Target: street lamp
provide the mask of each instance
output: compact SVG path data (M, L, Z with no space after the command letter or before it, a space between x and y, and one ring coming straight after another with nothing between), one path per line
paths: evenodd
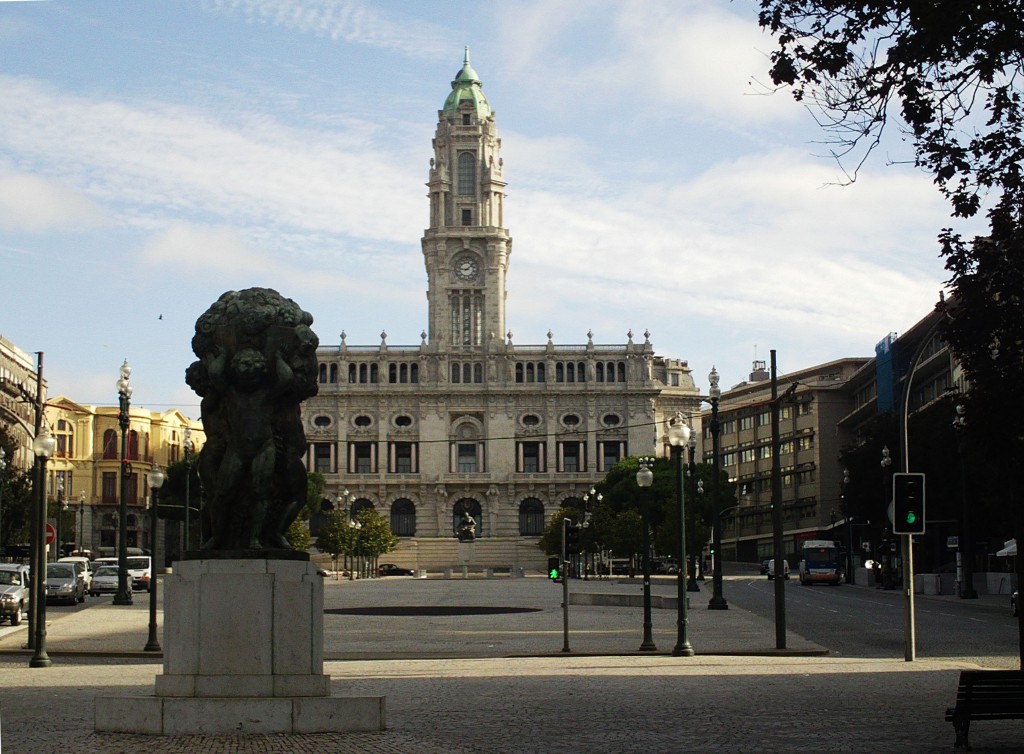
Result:
M856 574L855 555L853 549L853 518L850 512L850 502L847 496L847 492L850 481L850 474L848 468L844 468L843 473L841 496L846 521L848 544L847 583L852 584L856 584Z
M892 581L892 565L891 552L892 544L886 536L884 548L885 564L883 571L883 588L887 590L894 588ZM880 464L882 470L883 502L886 496L890 494L891 487L886 484L886 474L892 464L892 460L890 451L886 444L882 450L882 456ZM884 530L888 530L890 527L883 526Z
M56 512L55 543L54 562L58 561L61 557L62 537L62 523L63 513L65 509L64 496L64 480L62 476L58 476L56 480Z
M691 434L690 429L683 420L681 413L677 411L669 424L667 433L672 455L675 463L680 533L679 554L680 571L677 575L677 641L672 651L673 656L694 656L694 651L688 639L688 623L685 567L687 562L686 553L686 525L682 449L688 442Z
M712 545L714 552L712 567L713 594L707 609L723 610L728 608L728 604L723 595L723 569L721 547L720 475L720 454L719 450L720 428L718 414L721 391L719 387L719 375L714 366L709 374L709 400L712 410L711 419L709 427L712 438L712 484L713 536ZM736 519L737 535L736 559L738 560L739 530L738 515Z
M148 476L148 482L151 489L150 504L150 574L149 597L149 636L143 651L162 651L157 635L157 528L158 524L157 505L159 489L166 479L166 474L155 464L151 469Z
M958 454L960 462L962 522L960 536L959 553L961 564L961 574L960 599L977 599L978 595L973 586L973 556L972 537L968 502L965 455L966 445L966 410L964 405L958 403L955 408L956 416L952 424L956 433Z
M133 600L128 581L127 552L127 508L128 484L132 469L129 461L128 432L130 424L130 402L132 388L129 382L131 368L126 359L120 369L120 376L116 383L119 399L118 423L121 430L121 475L118 526L118 585L113 604L118 605L131 605Z
M34 654L29 663L30 667L49 667L52 663L46 652L46 566L45 547L46 507L45 484L47 462L56 449L56 440L44 425L33 440L32 449L36 457L35 514L35 536L36 550L33 554L32 573L32 601L35 606L33 611L35 616L34 631Z
M2 498L3 488L5 480L5 472L7 464L6 459L6 452L3 447L0 447L0 556L5 555L5 549L3 535L3 520L2 511L3 513Z
M185 486L185 493L184 530L183 548L185 552L189 552L190 530L190 509L191 505L190 494L191 456L194 449L194 445L191 439L191 428L186 426L184 432L184 457L186 469Z
M595 487L591 486L588 493L583 494L584 508L584 515L582 525L585 528L589 527L591 515L590 505L592 502L595 506L603 500L603 494L597 492ZM594 554L593 552L585 553L586 557L584 558L583 573L584 580L588 580L589 570L589 560Z
M687 444L689 452L688 467L691 489L693 499L689 510L691 533L696 531L696 492L694 483L696 479L696 463L695 459L696 449L696 433L690 430ZM690 551L688 564L680 563L680 567L686 565L688 569L687 592L699 592L700 589L696 579L697 563L697 551Z
M648 514L649 502L645 493L641 502L642 524L642 542L643 604L643 639L638 651L656 651L656 646L653 640L652 632L651 603L650 539ZM643 457L639 459L640 467L636 475L636 483L644 491L652 485L654 476L650 467L654 462L654 458Z
M79 518L79 529L78 546L77 548L80 554L85 550L84 539L84 520L85 500L86 494L84 489L80 491L78 508Z

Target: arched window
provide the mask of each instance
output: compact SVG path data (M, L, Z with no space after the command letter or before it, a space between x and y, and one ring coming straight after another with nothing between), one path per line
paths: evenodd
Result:
M537 368L537 382L545 382L545 363L538 363Z
M398 368L396 364L388 364L388 379L389 383L394 384L398 383Z
M460 196L473 196L475 193L475 170L476 156L471 152L462 152L458 158L458 187L457 194Z
M456 384L460 382L461 370L461 366L457 363L451 363L451 383Z
M526 363L526 382L531 383L535 382L535 365L532 363Z
M410 365L410 382L414 384L418 384L418 364L414 363Z
M578 382L586 382L585 363L580 361L577 365Z
M128 434L128 452L127 457L131 460L139 460L139 438L137 430L130 430Z
M483 379L482 364L476 363L478 364L474 364L474 383L482 383Z
M103 435L103 459L118 459L117 431L113 429L107 429Z
M604 364L598 361L595 366L596 378L596 382L604 382Z
M367 364L362 363L358 365L359 367L359 383L363 384L367 383Z
M530 497L523 500L520 505L519 510L519 527L521 536L542 536L545 527L544 510L543 505L539 499Z
M402 498L395 501L391 507L391 530L394 535L401 537L410 537L415 536L416 521L415 506L410 500Z
M564 366L562 362L557 362L555 366L556 370L555 378L557 383L561 383L564 382Z
M453 505L452 514L452 534L456 534L459 524L466 513L473 518L476 524L476 536L481 537L483 532L482 525L482 510L479 502L471 498L462 498Z
M56 441L57 439L56 453L57 457L66 458L71 458L74 454L74 442L72 425L65 420L61 419L57 421L56 432Z
M353 384L357 382L357 369L355 364L349 364L348 373L348 383Z
M463 383L472 383L472 364L466 362L463 366Z
M561 503L561 507L564 508L577 510L581 512L585 510L585 505L583 499L576 497L566 497Z
M378 381L378 364L374 363L370 365L370 383L376 384Z
M330 364L330 377L329 379L330 383L338 383L338 364Z
M524 383L524 365L521 363L516 363L515 368L515 383Z
M625 362L618 362L618 382L626 382L625 366Z
M374 510L374 505L369 499L363 498L358 498L351 504L350 513L350 517L354 519L358 518L359 513L364 510Z
M327 382L328 376L327 369L327 365L323 363L319 363L319 382L323 384Z

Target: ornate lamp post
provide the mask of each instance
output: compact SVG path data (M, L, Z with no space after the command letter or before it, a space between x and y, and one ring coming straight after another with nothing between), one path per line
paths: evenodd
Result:
M185 552L189 551L190 533L190 509L191 505L190 494L191 456L194 449L194 444L190 437L191 433L190 427L186 426L184 433L184 457L186 470L185 485L184 535L183 540L183 549Z
M132 605L133 599L128 583L127 550L127 508L128 484L131 474L131 466L129 461L128 432L130 424L130 400L132 388L129 382L131 368L126 359L120 369L120 377L116 383L119 399L118 423L121 430L121 471L118 528L118 587L113 601L114 605Z
M961 480L961 500L962 522L960 536L961 541L959 546L962 576L961 578L960 599L977 599L978 595L973 586L973 551L968 500L965 456L966 436L966 410L964 404L957 404L955 408L956 414L953 424L957 439L957 447L960 464Z
M641 502L642 524L642 542L643 604L643 639L638 651L656 651L656 646L653 640L652 631L650 580L651 575L650 566L650 538L648 512L648 501L645 493ZM640 467L636 475L637 484L642 490L648 488L652 485L654 477L653 472L650 467L654 462L654 458L642 457L640 461Z
M47 462L56 449L56 440L44 425L33 441L32 448L36 458L36 481L35 490L36 504L34 525L36 549L33 553L32 574L32 601L35 605L34 640L33 644L34 654L30 661L30 667L49 667L52 663L46 652L46 562L45 550L46 504L45 486Z
M728 604L723 595L723 571L721 547L720 475L720 454L719 450L720 424L718 417L719 402L721 395L719 384L719 375L714 365L709 375L709 400L712 411L709 428L712 438L712 484L711 488L713 517L713 536L712 545L714 550L712 580L713 586L713 595L708 604L708 609L723 610L728 608ZM736 520L737 532L737 551L739 539L738 516Z
M158 565L157 554L157 528L158 524L157 505L159 490L167 477L158 466L154 465L148 474L148 482L151 489L150 504L150 557L151 561L149 595L149 629L148 640L143 651L162 651L157 635L157 569Z
M696 451L696 435L691 428L687 444L689 452L688 461L689 482L691 487L691 504L689 512L690 519L689 524L691 533L696 531L696 463L695 459ZM700 592L696 579L697 565L697 551L690 551L689 556L687 586L687 592Z
M78 549L80 552L85 550L84 535L84 521L85 499L86 495L84 489L80 491L78 508L79 520L79 524Z
M0 446L0 556L5 555L5 548L3 536L3 520L2 511L3 513L2 498L3 490L5 479L5 472L7 464L6 459L6 451Z
M668 440L675 463L680 533L679 556L680 570L677 576L677 641L672 651L673 656L694 656L694 651L688 639L688 625L686 585L686 524L682 449L688 443L691 433L680 412L676 412L668 427Z
M584 519L581 525L585 528L589 527L591 515L590 504L598 505L603 499L603 494L597 492L595 487L591 486L588 493L583 494L584 508ZM584 580L588 580L589 570L589 560L594 554L593 552L585 553L583 569L583 576Z
M63 514L66 508L64 500L64 480L62 476L58 476L56 480L56 501L54 562L58 561L62 554L62 522Z

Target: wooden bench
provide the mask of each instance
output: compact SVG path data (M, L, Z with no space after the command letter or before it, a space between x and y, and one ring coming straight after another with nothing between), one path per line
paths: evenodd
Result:
M970 750L968 736L971 720L1024 719L1024 670L964 670L960 674L955 707L946 708L945 720L953 724L956 735L954 747Z

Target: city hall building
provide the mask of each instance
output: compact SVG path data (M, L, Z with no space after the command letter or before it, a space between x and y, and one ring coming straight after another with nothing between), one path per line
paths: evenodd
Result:
M679 410L700 431L700 396L686 361L656 355L649 334L624 333L625 341L616 344L584 343L561 346L548 331L545 343L518 345L506 323L506 284L512 256L512 239L505 223L505 170L495 116L467 53L438 118L429 173L429 225L421 241L426 274L428 325L417 345L388 345L385 332L377 345L349 345L343 332L339 344L319 348L319 394L302 405L308 448L307 465L326 478L325 495L352 515L369 506L388 519L401 544L387 559L411 568L432 569L460 566L516 570L542 568L545 557L536 544L553 512L564 506L582 507L582 496L624 456L666 453L666 422ZM475 543L460 546L454 529L466 513L476 521Z

